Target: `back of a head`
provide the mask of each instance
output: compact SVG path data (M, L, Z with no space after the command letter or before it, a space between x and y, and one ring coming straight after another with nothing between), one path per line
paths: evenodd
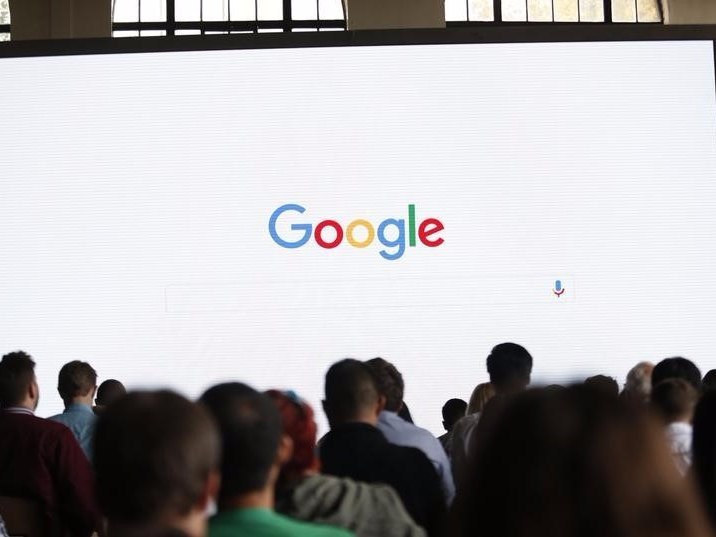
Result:
M119 381L115 379L109 379L102 382L97 389L96 400L96 404L102 406L107 406L127 394L125 386Z
M487 359L487 370L490 376L490 381L498 393L502 393L520 391L529 385L533 363L533 359L527 350L520 345L513 343L503 343L494 347Z
M89 363L75 360L65 364L60 370L58 377L58 392L65 403L72 400L74 397L90 395L96 386L97 376L96 372Z
M628 372L622 395L627 399L637 402L647 402L649 398L652 388L651 377L654 366L653 363L644 361L637 364Z
M595 389L583 385L564 389L532 390L507 400L497 414L477 427L484 426L474 438L471 472L456 500L453 536L493 535L508 537L543 537L565 536L626 537L707 536L703 515L696 507L693 492L677 473L660 430L646 412Z
M705 391L716 389L716 369L712 369L707 372L704 376L702 380L702 389Z
M675 357L662 360L653 368L651 380L652 387L669 378L680 378L691 384L699 393L701 390L701 375L700 371L696 365L688 359L681 357Z
M379 400L379 394L374 377L369 367L363 362L352 359L345 359L332 365L326 373L325 382L325 409L329 421L332 427L344 422L356 421L363 415L375 408Z
M270 390L266 393L276 406L281 416L283 434L291 438L293 449L290 459L282 466L280 479L285 482L300 478L307 473L316 472L320 466L316 448L317 434L317 425L314 418L314 412L310 405L299 397L293 392L285 392L277 390Z
M584 384L596 390L600 390L606 395L617 397L619 396L619 386L617 382L614 378L603 375L596 375L585 379Z
M696 405L693 420L693 435L692 450L693 456L692 471L713 528L716 529L716 390L707 390Z
M654 386L651 396L651 403L658 416L667 423L672 423L678 421L685 421L690 422L696 404L698 399L698 394L694 387L683 379L677 378L669 378Z
M454 398L447 401L442 408L443 423L448 432L459 419L465 416L467 408L467 404L463 399Z
M97 422L94 444L94 459L98 495L101 506L110 523L136 525L151 525L170 517L185 515L201 501L210 474L218 470L220 455L220 441L217 429L210 415L204 407L170 391L130 393L107 409Z
M202 395L201 400L209 409L218 424L222 440L222 482L219 496L220 502L264 489L269 481L270 473L276 460L282 432L281 418L276 406L269 397L242 383L227 383L213 386Z
M34 368L35 364L30 355L22 351L17 351L4 355L0 363L0 405L3 409L20 404L25 399L29 386L33 381L35 377Z
M385 396L385 409L392 412L398 412L403 404L404 390L404 381L402 375L393 364L379 357L366 361L366 363L372 372L380 395Z
M486 405L495 395L495 390L493 384L488 382L489 383L482 383L477 385L471 394L470 401L466 410L466 414L474 414L482 412Z

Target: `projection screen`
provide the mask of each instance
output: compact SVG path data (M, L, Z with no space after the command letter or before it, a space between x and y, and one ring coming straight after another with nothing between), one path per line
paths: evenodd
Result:
M622 381L636 362L683 354L705 370L716 367L716 101L713 41L643 41L359 46L159 52L2 58L0 109L0 353L23 348L35 358L42 396L38 414L47 416L63 409L56 389L58 368L69 360L88 360L103 379L116 378L133 388L167 386L194 397L214 383L240 379L260 389L291 388L312 403L326 431L320 404L325 370L337 359L385 357L405 376L407 402L417 423L440 435L442 404L451 397L469 398L473 386L488 379L484 361L493 345L509 340L525 345L534 357L533 383L562 383L602 372Z

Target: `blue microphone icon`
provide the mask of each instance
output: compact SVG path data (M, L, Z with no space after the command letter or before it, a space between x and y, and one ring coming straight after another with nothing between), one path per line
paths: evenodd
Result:
M560 297L565 291L564 286L563 288L561 280L556 280L554 285L553 292L557 297Z

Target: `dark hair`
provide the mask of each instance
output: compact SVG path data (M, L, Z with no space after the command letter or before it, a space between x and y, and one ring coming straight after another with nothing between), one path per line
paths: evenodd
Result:
M490 376L490 381L495 387L496 391L510 391L523 388L529 384L533 361L532 357L526 349L520 345L513 343L503 343L494 347L487 359L487 370Z
M454 398L447 401L442 408L442 415L445 429L449 431L458 420L465 415L467 408L467 402L461 399Z
M707 372L704 376L702 380L702 388L704 391L711 390L716 388L716 369L712 369Z
M400 408L397 414L400 418L409 423L414 424L414 420L413 419L409 408L407 404L403 400L403 403Z
M693 386L697 391L701 392L701 374L698 368L694 363L687 359L682 357L674 357L661 360L653 369L651 378L653 387L665 380L669 378L681 378Z
M584 382L584 384L597 390L601 390L605 395L609 395L615 397L619 397L619 386L617 382L614 378L603 375L596 375L588 378Z
M345 359L332 365L327 372L325 378L325 409L329 422L333 424L354 419L363 411L378 403L379 395L375 380L370 368L363 362L353 359Z
M651 403L654 409L661 418L667 423L671 423L685 416L690 415L694 408L698 399L698 394L694 387L684 380L677 378L671 378L663 381L653 387L651 395Z
M716 391L708 390L701 398L695 408L693 420L692 461L691 471L694 477L712 526L716 530Z
M218 470L220 455L220 440L216 426L206 409L171 391L133 392L106 409L97 422L94 443L94 464L96 472L98 497L104 513L110 521L134 524L151 523L168 514L186 514L200 501L210 472Z
M580 385L564 389L532 390L509 399L497 397L491 401L477 426L471 458L472 466L456 498L452 532L453 536L496 535L507 537L602 536L639 537L705 537L709 534L689 483L678 474L663 438L663 432L647 412L588 386ZM490 414L487 409L496 409L496 402L503 403L498 412Z
M263 489L266 485L272 468L276 459L282 433L281 417L275 404L269 397L244 384L238 382L219 384L209 389L201 397L201 401L205 403L217 421L222 438L223 454L221 467L222 471L222 482L219 497L221 501L237 496Z
M60 370L58 378L58 391L62 399L66 402L77 396L87 396L96 386L97 374L90 364L82 361L71 361L63 366Z
M379 393L386 398L385 408L389 411L396 412L400 409L403 402L404 392L404 383L402 375L393 364L379 357L367 361L366 363L370 369L374 376Z
M35 377L34 369L35 363L29 354L22 351L16 351L4 355L0 363L0 406L6 408L20 403L25 399L29 385L30 385Z
M96 400L96 405L107 406L127 394L126 389L120 381L113 379L108 379L101 383L97 389Z

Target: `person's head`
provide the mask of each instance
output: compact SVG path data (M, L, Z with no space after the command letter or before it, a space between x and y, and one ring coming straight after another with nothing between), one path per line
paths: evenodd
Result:
M97 389L95 401L96 405L104 407L108 406L122 397L127 393L124 385L119 381L115 379L109 379L102 382Z
M652 362L643 361L634 366L627 374L626 381L622 393L623 397L632 401L644 403L648 401L652 389L651 377L654 366Z
M684 380L677 378L671 378L663 381L653 387L651 397L651 403L658 416L667 424L678 422L683 422L690 423L692 419L695 406L698 400L698 393L693 386Z
M348 422L362 422L377 425L378 417L384 406L384 400L379 394L373 374L369 366L360 361L352 359L345 359L332 365L327 372L325 378L325 398L323 402L323 407L329 422L332 427Z
M374 375L379 394L385 398L385 410L397 413L403 405L404 389L404 383L402 375L393 364L379 357L366 361L366 363Z
M216 385L205 392L200 399L209 409L218 424L222 440L222 461L221 465L222 481L219 497L219 508L223 509L243 505L247 498L258 495L272 495L281 466L291 457L291 446L283 441L281 417L273 401L267 396L242 383L235 382Z
M652 372L651 381L652 387L669 378L680 378L691 384L699 393L701 390L701 375L700 371L696 365L688 359L681 357L674 357L662 360L655 366Z
M615 397L619 397L619 386L617 382L614 378L603 375L596 375L587 378L584 382L584 384L597 390L601 390L604 394Z
M90 364L80 361L71 361L63 366L60 370L58 378L58 391L62 399L66 406L76 402L80 402L91 406L93 401L96 389L97 374Z
M280 412L284 436L288 436L293 446L291 458L285 462L281 469L280 480L286 482L294 480L306 475L318 472L320 465L316 450L317 428L313 410L310 405L301 399L292 391L286 392L275 390L265 392L273 401Z
M533 361L532 357L524 347L514 343L503 343L494 347L487 359L487 370L496 393L511 393L521 391L530 384Z
M219 484L220 440L216 425L204 407L170 391L132 392L107 409L97 421L94 443L94 464L96 475L98 500L112 530L122 534L117 528L156 529L179 529L191 537L199 537L205 534L207 508L217 493Z
M495 394L494 386L490 382L479 384L475 387L471 395L469 403L466 410L466 414L474 414L482 412L482 411L487 403Z
M35 411L39 400L39 387L36 380L34 369L35 363L29 354L22 351L17 351L5 354L0 362L0 407L4 408L13 407L24 407Z
M669 536L702 537L709 535L689 484L682 479L675 468L661 429L643 408L629 404L588 386L581 385L559 390L533 390L508 398L496 398L491 401L477 426L471 458L472 467L458 494L454 512L454 535L462 537L493 534L508 537L544 537L577 535L635 537L665 537ZM499 412L489 413L494 401L504 403Z
M451 431L456 422L466 414L467 404L463 399L454 398L447 401L442 408L443 426L447 432Z
M716 390L707 390L696 405L693 418L692 465L691 469L713 528L716 529Z
M702 380L702 388L704 391L716 389L716 369L712 369L707 372L704 376Z

